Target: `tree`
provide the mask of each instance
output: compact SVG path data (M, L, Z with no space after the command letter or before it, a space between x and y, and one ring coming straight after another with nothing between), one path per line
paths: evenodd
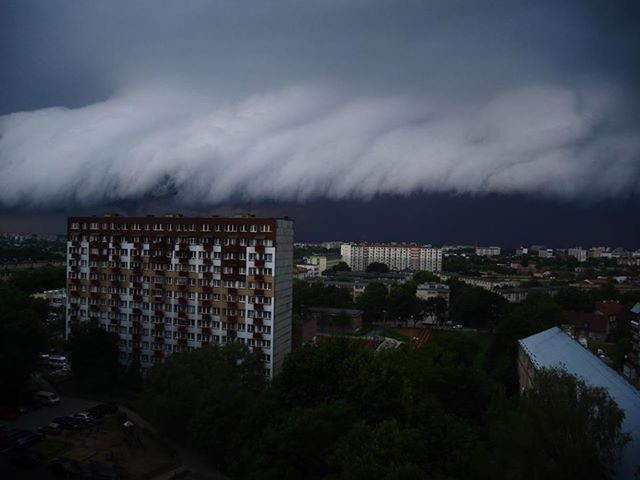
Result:
M560 288L555 298L556 302L565 310L579 312L585 312L589 313L594 311L594 303L593 299L589 293L583 290L573 287Z
M44 301L34 299L22 292L3 285L0 289L0 394L1 400L11 403L17 402L31 374L37 369L39 360L39 353L43 350L45 338L42 323L47 314L47 307Z
M212 345L188 352L174 353L162 363L156 364L149 372L145 380L142 396L147 414L162 431L193 448L206 452L218 462L224 462L235 429L265 386L264 363L261 354L250 353L244 345L234 343L221 346Z
M431 272L425 271L422 271L415 273L412 280L416 285L424 283L436 283L440 281L439 277Z
M32 293L55 289L64 288L66 284L66 271L65 267L60 267L46 266L41 268L21 270L14 272L11 277L10 282L14 287L25 292Z
M420 314L420 304L415 294L415 290L409 285L393 286L388 299L389 310L392 318L405 321L412 318L416 321Z
M508 309L508 301L499 295L479 287L473 287L457 281L450 281L450 301L449 318L453 323L480 328L492 328Z
M441 297L433 297L423 301L422 306L425 315L431 316L435 317L437 323L441 324L444 323L447 317L448 307L447 303L445 299Z
M375 282L367 284L364 291L357 300L356 305L363 310L365 321L369 323L384 320L384 312L387 307L387 301L388 289L384 284Z
M629 442L629 436L621 431L624 413L604 389L588 385L582 380L558 368L537 370L533 387L525 392L521 400L518 412L500 445L503 450L499 459L506 478L525 479L554 478L568 478L593 479L614 478L615 470L624 447Z
M325 271L330 272L345 272L353 270L350 267L346 262L342 261L332 267L329 268Z
M82 323L73 328L69 339L66 344L66 348L71 365L73 375L77 381L80 389L91 392L108 391L114 388L118 383L122 371L119 361L119 350L117 336L89 323Z
M368 272L383 273L387 273L389 272L389 268L386 264L378 262L374 262L369 264L366 268L367 273Z

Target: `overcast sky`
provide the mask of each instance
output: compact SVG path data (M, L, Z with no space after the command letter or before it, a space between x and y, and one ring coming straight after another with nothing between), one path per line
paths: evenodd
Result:
M525 223L516 215L509 226L495 218L494 226L473 225L473 231L459 228L474 209L499 210L517 200L545 212L592 212L592 226L582 213L547 225L549 241L638 243L640 168L640 7L633 1L426 1L333 0L315 1L36 1L0 2L0 220L2 229L33 223L48 213L62 219L64 213L119 208L132 212L178 209L203 212L235 205L293 211L299 220L299 237L322 235L308 218L337 218L332 214L352 204L361 218L377 218L370 211L383 209L393 219L393 209L417 206L417 219L429 215L428 205L435 200L443 215L438 241L513 241ZM340 214L341 222L324 221L325 237L361 238L352 221ZM418 220L412 225L393 223L399 237L414 236L425 242L433 235L433 223ZM607 234L596 236L593 229L605 223ZM390 240L377 229L371 235Z

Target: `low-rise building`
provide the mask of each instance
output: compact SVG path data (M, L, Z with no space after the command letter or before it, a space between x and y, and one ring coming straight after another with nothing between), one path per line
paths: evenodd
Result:
M331 268L337 265L342 261L342 256L335 254L314 254L309 257L307 264L315 266L318 268L318 272L321 274L326 270Z
M476 247L475 250L475 254L478 256L497 256L501 254L501 247L497 246L490 246L488 247Z
M416 291L416 297L425 300L432 298L443 298L446 302L449 306L450 296L450 288L448 285L439 283L424 283L418 285Z
M586 261L587 260L588 252L587 250L580 247L576 247L574 248L569 248L568 251L568 256L576 258L581 263Z

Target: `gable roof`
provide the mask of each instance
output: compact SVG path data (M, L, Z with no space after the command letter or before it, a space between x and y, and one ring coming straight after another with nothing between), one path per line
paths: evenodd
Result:
M582 378L589 385L604 388L616 402L625 412L622 430L631 434L631 440L623 453L622 459L618 472L618 478L633 478L635 469L640 463L640 392L636 389L621 376L588 350L574 340L558 327L555 327L519 340L519 344L529 357L536 368L564 367L567 372Z

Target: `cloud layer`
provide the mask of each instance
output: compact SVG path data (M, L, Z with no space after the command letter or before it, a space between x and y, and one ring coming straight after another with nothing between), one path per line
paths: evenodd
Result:
M416 192L501 193L525 193L574 199L630 196L640 187L640 137L637 131L615 120L618 98L603 88L577 92L560 86L548 85L511 89L486 100L458 105L412 95L358 97L319 87L293 87L251 96L232 102L223 102L210 95L167 86L148 86L120 91L108 100L78 108L50 108L0 116L0 205L7 207L47 208L74 205L89 206L154 197L171 197L182 205L209 205L227 201L369 198L378 194L408 194Z

